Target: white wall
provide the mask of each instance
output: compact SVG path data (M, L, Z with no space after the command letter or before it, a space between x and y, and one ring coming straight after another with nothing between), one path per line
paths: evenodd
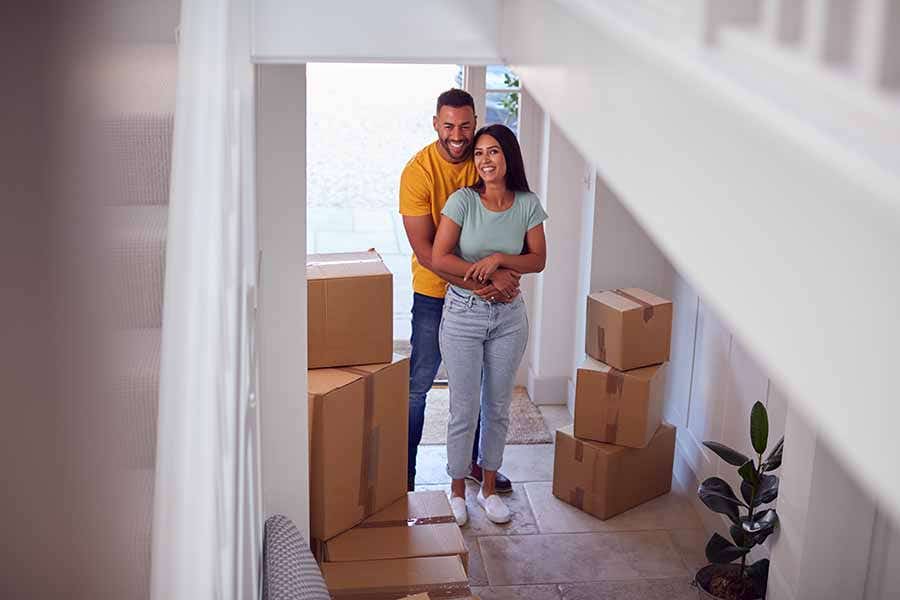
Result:
M505 58L581 154L597 165L650 236L742 341L804 413L851 460L860 479L885 502L885 507L900 515L900 477L883 475L897 470L890 457L900 453L900 438L892 434L900 409L894 401L893 363L900 325L893 299L900 295L899 272L881 268L885 256L900 256L900 229L896 198L900 196L900 176L858 149L864 145L863 134L852 147L765 97L766 90L739 78L744 75L711 68L718 54L662 40L605 13L601 4L591 3L597 15L570 11L555 3L522 0L503 4L500 47ZM855 364L866 364L868 377L852 377L844 367L850 352ZM866 410L847 412L844 408L851 389L855 402ZM867 412L885 416L875 422L862 416ZM847 313L863 297L866 308Z
M526 357L528 364L528 392L536 404L570 404L573 396L573 379L577 361L584 353L578 353L572 339L579 337L578 327L584 328L585 294L590 268L590 255L583 250L589 246L593 214L593 171L546 114L542 113L538 175L536 181L529 181L543 203L549 217L545 224L548 251L545 270L534 278L530 309L532 339Z
M257 0L254 4L253 24L254 30L253 61L258 62L384 62L494 64L500 62L497 46L497 25L499 18L499 2L495 0L431 0L427 2L405 2L401 0L384 0L380 2L362 2L351 0L332 0L328 2L298 2L294 0Z

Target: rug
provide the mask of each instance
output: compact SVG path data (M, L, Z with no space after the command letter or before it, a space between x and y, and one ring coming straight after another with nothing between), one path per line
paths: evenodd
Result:
M525 387L518 387L514 390L510 410L510 423L507 436L507 444L538 444L551 443L552 439L547 429L541 411L531 402ZM426 405L425 422L421 444L428 445L446 445L447 426L449 417L449 390L445 387L434 387L428 394Z

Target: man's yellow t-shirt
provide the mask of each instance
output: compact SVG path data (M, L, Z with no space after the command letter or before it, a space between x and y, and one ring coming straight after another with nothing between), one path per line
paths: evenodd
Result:
M400 212L402 216L420 216L431 215L436 228L440 220L441 212L449 196L458 189L476 184L478 177L473 160L455 164L445 160L439 153L436 141L419 152L408 162L401 175L399 196ZM414 253L412 259L413 290L418 293L437 298L444 298L446 289L446 282L435 274L419 264Z

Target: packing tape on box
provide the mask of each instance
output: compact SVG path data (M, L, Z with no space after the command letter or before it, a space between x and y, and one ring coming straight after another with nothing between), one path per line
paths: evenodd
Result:
M605 436L608 441L615 443L617 436L619 414L620 410L619 405L622 400L624 385L624 373L611 367L606 374L606 394L612 403L612 406L607 407L602 413L602 421L601 426L605 427Z
M383 262L380 257L372 257L368 258L360 259L336 260L314 261L307 261L306 265L307 267L314 266L335 265L358 264Z
M412 595L425 592L434 600L464 598L472 594L468 583L455 583L453 584L415 584L407 586L397 586L364 588L342 591L331 591L331 600L358 600L362 598L369 600L395 600L406 595Z
M602 326L598 326L597 329L598 359L605 363L606 360L606 351L605 334L605 330Z
M339 370L349 373L362 376L365 390L362 454L360 477L359 505L363 507L365 516L369 516L374 513L375 499L375 486L378 476L378 457L380 437L380 428L373 427L374 417L374 378L371 372L354 367L340 367Z
M357 528L405 527L409 527L423 525L442 524L455 523L456 521L452 515L442 515L444 516L428 517L412 518L404 520L401 519L376 522L365 522L358 525Z
M654 312L654 306L620 289L614 289L613 293L630 300L642 306L643 308L643 319L645 323L652 319Z
M580 510L583 510L584 504L584 489L580 487L576 487L575 489L570 492L570 504L574 506Z
M310 541L310 550L316 560L321 563L326 561L326 545L321 539L313 537Z

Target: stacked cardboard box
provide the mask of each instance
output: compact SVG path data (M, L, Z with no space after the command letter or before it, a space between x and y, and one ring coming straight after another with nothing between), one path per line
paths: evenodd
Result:
M554 496L602 519L608 518L670 491L676 429L662 421L665 371L671 335L672 303L637 287L589 294L587 301L586 359L577 372L574 425L557 430L553 490Z
M409 594L432 591L443 598L468 598L469 592L466 570L468 553L444 492L407 493L407 456L409 359L392 354L392 277L376 252L372 252L312 255L307 265L308 306L310 505L311 544L333 598L399 598Z

